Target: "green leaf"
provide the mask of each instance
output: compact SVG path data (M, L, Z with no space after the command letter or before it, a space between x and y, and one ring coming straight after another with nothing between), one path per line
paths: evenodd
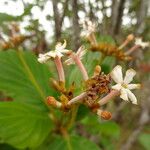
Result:
M73 66L69 66L68 69L69 71L67 76L65 77L69 79L65 82L68 82L66 83L68 87L74 82L75 84L75 92L77 95L80 91L81 93L82 88L84 84L83 76L82 75L80 71L76 65L71 65Z
M76 120L79 120L77 121L84 119L87 114L88 116L89 110L90 112L89 108L86 107L88 106L83 105L79 105L78 112L77 111L77 116Z
M58 136L52 139L50 144L49 145L44 147L40 147L38 150L44 149L45 150L51 150L49 149L54 150L100 150L100 149L96 144L89 140L83 137L79 136L70 136L70 141L69 145L68 142L61 137Z
M52 126L50 120L46 111L42 111L38 108L34 106L28 104L24 104L16 102L1 102L0 105L0 134L1 142L7 143L17 148L22 149L28 147L33 148L39 146L44 140L48 135Z
M94 72L94 70L97 64L98 66L99 62L100 57L101 59L101 54L98 52L94 52L88 51L83 60L83 64L84 64L88 72L89 76L92 76Z
M17 19L15 16L9 15L5 13L0 13L0 26L3 22L8 21L16 21Z
M98 42L102 43L115 44L115 43L114 39L110 36L106 35L101 35L97 34L97 38Z
M90 116L89 114L87 118L86 116L86 118L82 120L82 122L90 133L94 134L98 134L111 137L114 138L118 138L120 135L120 128L118 124L112 121L100 121L98 117L92 114Z
M145 149L145 150L149 150L150 148L150 134L146 134L144 133L140 135L139 140L139 141L141 144Z
M12 98L16 101L23 102L32 104L36 104L36 106L43 107L43 102L47 96L51 95L55 95L53 89L49 87L49 79L52 75L48 67L44 65L37 62L37 58L30 52L18 52L11 50L10 51L0 52L0 90L7 94L7 96L13 97Z
M118 124L112 121L107 121L109 122L104 122L100 123L99 128L101 134L106 135L112 137L118 138L120 135L120 128Z
M117 141L111 138L105 137L107 136L103 136L99 139L102 139L100 141L103 148L107 150L116 150L117 148L117 144L116 143Z
M1 150L16 150L16 149L7 144L0 144L0 146Z
M107 74L108 72L109 74L112 69L115 63L115 58L110 56L109 57L107 56L104 60L101 66L102 67L102 71Z
M21 20L24 16L25 16L30 14L31 10L32 9L34 5L33 4L30 4L24 9L24 13L21 15L17 17Z

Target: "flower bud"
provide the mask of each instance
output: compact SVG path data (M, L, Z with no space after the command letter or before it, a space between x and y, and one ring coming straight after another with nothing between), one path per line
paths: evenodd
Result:
M134 39L134 35L133 34L129 34L127 37L128 42L129 41L132 41Z
M101 110L99 110L101 109L97 110L97 115L101 117L102 119L107 120L111 119L112 115L110 112Z
M50 97L47 97L46 101L49 106L50 106L50 105L54 107L61 108L62 104L53 97L52 96L48 96Z
M94 76L99 75L101 71L101 67L98 65L97 65L94 70Z

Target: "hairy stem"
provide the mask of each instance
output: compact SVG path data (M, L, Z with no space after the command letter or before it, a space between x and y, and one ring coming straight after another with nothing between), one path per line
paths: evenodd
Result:
M101 105L103 105L107 103L113 98L116 96L117 96L121 93L117 90L112 90L110 93L101 99L99 99L101 100L97 102Z
M70 121L67 123L67 129L70 129L74 123L75 121L78 110L78 106L74 106L72 109Z
M132 53L137 49L141 47L139 45L135 45L126 52L125 53L126 55L130 55Z
M58 73L59 79L60 81L65 82L65 78L63 66L61 61L61 57L60 59L57 55L54 60Z
M119 48L120 50L126 46L129 42L130 41L126 40L119 46L118 50Z
M86 70L85 67L78 56L77 56L73 53L72 52L71 57L75 62L79 68L82 74L85 81L89 79L87 78L89 78Z
M66 141L68 149L69 150L73 150L71 144L70 137L66 129L65 128L61 128L61 131L63 136Z
M75 97L68 102L68 105L70 105L78 102L87 96L87 94L88 93L84 92L79 95Z
M96 38L94 33L91 33L89 36L89 40L91 43L91 45L97 45L97 43Z

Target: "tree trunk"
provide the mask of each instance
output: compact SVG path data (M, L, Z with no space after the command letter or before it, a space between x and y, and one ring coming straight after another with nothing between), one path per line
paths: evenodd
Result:
M89 14L89 18L92 22L95 18L95 15L94 14L92 5L90 1L89 2L89 9L90 7Z
M137 34L141 34L144 30L145 26L145 21L144 21L146 17L148 9L149 1L147 0L141 0L140 3L140 7L138 12L137 13L137 25L136 32Z
M55 27L55 39L56 41L60 41L61 37L61 31L62 25L65 15L66 11L68 7L68 1L70 0L66 0L66 2L65 2L63 7L63 11L62 16L60 12L59 14L58 4L58 0L52 0L53 6L54 15Z
M119 0L113 0L112 6L112 10L111 23L112 24L111 33L113 35L118 35L119 34L122 22L123 13L125 2L127 0L123 0L117 1Z
M58 41L60 40L61 34L61 30L60 21L60 17L57 5L58 3L58 1L56 0L52 0L53 4L54 17L55 25L55 40Z
M78 1L76 0L72 0L72 8L73 16L72 17L73 21L72 19L73 26L72 24L73 34L73 47L76 51L79 47L80 45L80 31L79 24L78 19L79 21L78 12Z
M111 26L110 31L112 35L113 35L116 23L118 11L116 10L118 10L119 2L118 0L112 0L111 13Z

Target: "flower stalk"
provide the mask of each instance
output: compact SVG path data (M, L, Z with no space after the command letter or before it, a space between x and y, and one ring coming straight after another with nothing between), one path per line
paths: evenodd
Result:
M91 44L92 45L97 45L97 41L95 36L94 33L92 33L88 35L87 38Z
M129 55L139 48L140 48L140 45L134 45L134 46L130 48L127 52L124 53L127 55Z
M140 48L145 49L143 48L149 47L150 43L148 42L144 42L143 43L142 38L136 38L135 41L135 45L126 52L127 55L131 54L133 52L137 49Z
M78 67L81 72L83 76L83 78L85 81L88 80L89 76L88 78L88 74L85 68L85 67L79 57L77 56L76 56L73 52L70 56L74 61Z
M120 45L118 49L122 49L123 48L128 44L130 43L128 42L130 42L134 39L134 35L133 34L129 34L124 42Z
M68 105L71 105L76 103L84 99L87 95L87 94L88 93L84 92L79 95L75 97L68 102Z
M107 103L113 98L119 95L121 93L117 90L111 90L111 92L107 95L98 101L99 105L101 106Z
M65 76L63 66L61 60L61 58L57 56L54 58L54 61L58 72L59 80L63 82L65 82Z

